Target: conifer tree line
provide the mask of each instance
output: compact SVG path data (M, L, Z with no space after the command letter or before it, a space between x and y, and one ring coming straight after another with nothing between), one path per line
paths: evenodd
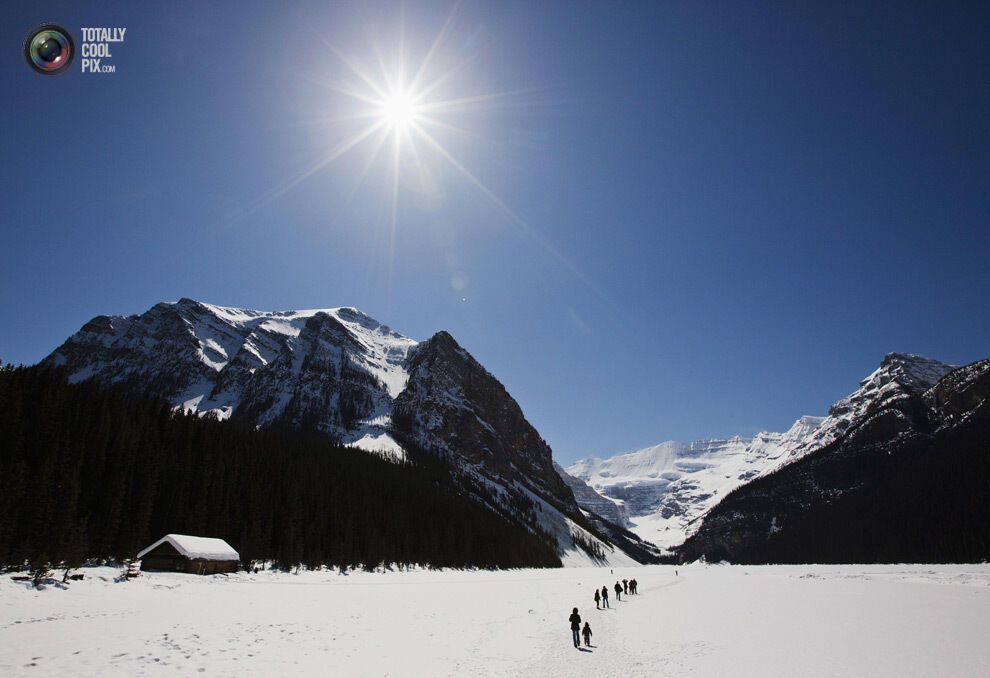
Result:
M286 569L297 565L346 567L417 564L438 567L556 567L562 564L547 536L534 534L469 501L456 489L447 467L424 454L414 454L405 462L393 463L366 452L344 448L321 436L271 430L256 430L176 412L167 403L131 395L90 381L71 385L61 370L36 367L0 367L0 565L19 567L26 563L75 566L88 559L124 560L169 532L224 538L240 552L242 563L267 559Z

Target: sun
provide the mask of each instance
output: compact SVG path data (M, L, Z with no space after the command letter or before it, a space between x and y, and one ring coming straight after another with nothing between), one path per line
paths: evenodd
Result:
M321 106L335 110L310 121L315 125L331 125L337 133L333 145L277 186L257 198L243 213L249 213L282 196L344 156L365 152L354 185L363 183L373 168L384 167L386 173L372 181L386 192L379 204L388 221L386 239L389 277L395 253L396 234L400 217L400 184L423 205L438 205L445 193L440 184L459 179L475 189L535 243L605 301L615 303L589 277L515 211L471 170L462 155L471 143L487 149L497 143L481 132L483 118L517 107L527 109L534 104L530 97L543 91L539 88L526 88L504 91L483 91L467 76L478 53L465 53L462 47L472 41L453 40L459 4L454 5L432 42L426 41L417 49L407 50L404 20L399 24L397 37L389 41L393 50L372 39L366 52L344 52L315 27L308 26L334 59L331 75L311 78L331 97Z
M413 124L420 120L422 111L413 93L404 89L399 89L381 100L378 112L381 121L389 130L398 133L407 131Z

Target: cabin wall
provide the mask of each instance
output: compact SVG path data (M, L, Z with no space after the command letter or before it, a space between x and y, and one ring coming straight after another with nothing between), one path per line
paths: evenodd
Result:
M189 560L187 572L195 574L202 574L229 573L236 572L238 568L238 561L216 561L195 559L197 560Z
M173 571L184 572L188 571L188 559L183 556L170 544L166 542L160 545L145 555L142 559L141 570Z
M160 545L145 555L142 559L141 569L149 571L160 571L183 572L194 574L208 574L236 572L238 568L238 561L218 561L202 559L189 559L182 555L170 544L166 542Z

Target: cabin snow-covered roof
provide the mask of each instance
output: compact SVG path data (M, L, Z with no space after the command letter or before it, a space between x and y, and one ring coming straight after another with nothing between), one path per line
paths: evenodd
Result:
M168 534L137 554L137 558L141 559L144 555L166 542L170 544L182 555L190 559L199 559L221 561L239 561L239 554L224 539L175 534Z

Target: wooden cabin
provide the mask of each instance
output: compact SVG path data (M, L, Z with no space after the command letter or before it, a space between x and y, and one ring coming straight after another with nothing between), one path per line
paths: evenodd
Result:
M227 542L221 539L186 535L168 534L137 554L137 559L141 560L141 569L199 574L209 574L234 572L238 569L239 555Z

